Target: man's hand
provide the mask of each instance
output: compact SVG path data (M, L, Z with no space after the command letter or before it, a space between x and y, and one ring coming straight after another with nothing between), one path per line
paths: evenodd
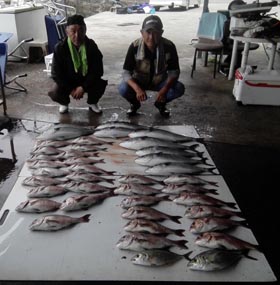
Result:
M165 103L166 99L166 93L167 93L164 87L160 90L159 91L156 98L156 102Z
M84 92L84 90L82 86L80 86L72 90L71 95L74 99L79 100L82 98L83 98Z
M138 89L137 89L136 93L136 97L139 102L145 101L147 98L146 92L140 88Z

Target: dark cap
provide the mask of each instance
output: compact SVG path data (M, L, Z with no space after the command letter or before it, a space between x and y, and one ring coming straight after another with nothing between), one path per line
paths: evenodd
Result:
M71 16L67 19L67 26L74 25L76 25L85 26L84 17L81 15L76 15L78 14Z
M151 16L146 17L143 22L142 26L142 30L146 31L150 29L152 29L161 32L163 28L163 25L161 20L158 16L154 15L149 15Z

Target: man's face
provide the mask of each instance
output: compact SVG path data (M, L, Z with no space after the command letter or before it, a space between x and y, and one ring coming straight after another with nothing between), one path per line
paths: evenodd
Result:
M151 29L150 29L146 31L143 30L141 31L142 37L146 46L151 50L155 49L155 48L158 44L162 36L163 31L159 31Z
M72 42L75 46L80 47L80 45L84 42L86 33L86 27L82 25L78 25L74 24L76 25L71 25L67 27L66 32L67 32L67 36L71 39Z

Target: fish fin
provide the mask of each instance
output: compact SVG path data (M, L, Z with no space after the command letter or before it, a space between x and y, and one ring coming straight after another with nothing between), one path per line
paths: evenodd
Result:
M187 248L186 243L189 241L183 240L176 240L175 243L176 243L178 247L188 249L188 246Z
M81 222L86 222L84 223L89 222L90 219L89 218L91 214L87 214L85 215L80 218Z
M247 228L249 228L249 226L246 220L241 220L243 221L238 221L238 225L239 224Z
M256 258L248 255L248 254L250 250L251 249L245 249L247 250L242 250L242 254L247 258L253 260L259 260Z
M174 233L178 236L184 236L184 234L185 230L181 229L176 229L178 230L174 230Z
M226 202L225 204L229 207L235 209L237 209L236 203L232 202Z
M196 151L196 148L199 147L199 144L192 144L194 145L190 145L189 148L191 150Z
M178 220L182 218L181 216L170 216L170 219L174 222L180 224L182 223Z

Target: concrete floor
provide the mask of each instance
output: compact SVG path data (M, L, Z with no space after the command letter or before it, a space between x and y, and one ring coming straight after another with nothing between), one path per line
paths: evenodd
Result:
M190 74L194 50L190 43L196 36L197 25L203 9L199 8L186 11L164 11L156 13L162 18L165 30L164 35L176 44L180 60L181 72L180 80L186 85L186 92L184 96L169 104L171 111L171 118L163 119L153 107L153 97L144 103L138 115L130 121L148 125L194 125L200 136L205 138L206 146L209 152L232 192L262 248L276 275L279 280L279 263L276 251L278 239L276 229L279 224L278 202L276 194L280 172L279 166L280 152L280 130L279 126L280 116L279 107L267 106L238 106L232 94L233 83L219 73L214 80L212 76L213 66L203 67L201 61L198 65L192 80ZM126 111L128 104L118 95L117 86L120 81L123 61L129 43L140 35L139 31L145 15L140 14L130 15L121 15L105 12L87 18L88 35L95 39L104 56L105 79L109 79L109 84L103 97L100 102L104 110L102 115L97 115L88 111L85 100L71 103L69 114L60 115L56 104L48 99L47 92L53 81L42 71L45 67L44 63L9 63L7 67L8 76L21 73L28 73L27 77L20 80L28 90L28 93L14 93L7 89L8 116L13 119L26 120L30 122L45 123L56 122L95 126L109 119L115 118L126 119ZM258 68L266 68L267 60L263 47L259 49L250 53L249 64L258 65ZM226 8L227 4L211 4L210 11L222 10ZM280 65L279 54L274 62L277 69ZM0 190L8 191L4 186L0 184ZM18 160L18 168L23 161ZM276 13L280 7L275 7Z

